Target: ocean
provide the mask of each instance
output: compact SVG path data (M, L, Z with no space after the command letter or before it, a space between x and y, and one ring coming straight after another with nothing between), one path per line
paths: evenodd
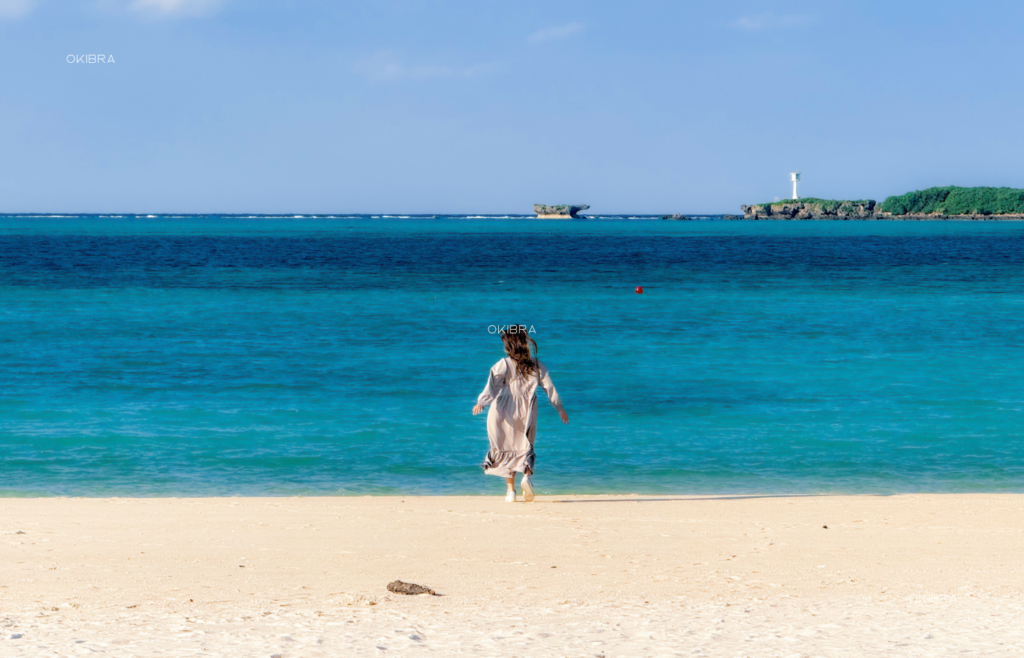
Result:
M767 222L606 218L556 222L518 217L411 216L0 216L0 496L120 496L504 494L504 483L479 468L487 448L485 417L470 411L502 349L494 327L515 322L530 325L571 419L563 426L541 392L535 487L543 493L858 493L1024 491L1024 336L1024 222Z

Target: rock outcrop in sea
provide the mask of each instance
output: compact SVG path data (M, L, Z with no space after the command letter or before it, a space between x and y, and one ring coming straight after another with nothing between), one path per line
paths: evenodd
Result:
M585 204L573 205L554 205L536 204L532 207L539 218L576 218L580 211L587 210L590 206Z
M806 202L798 200L768 204L748 205L741 206L745 219L867 219L876 217L876 202L872 200L835 202L819 201Z

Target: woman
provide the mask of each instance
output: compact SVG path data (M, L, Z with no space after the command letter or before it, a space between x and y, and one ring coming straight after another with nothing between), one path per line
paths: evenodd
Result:
M483 465L484 473L506 478L507 487L506 502L516 502L515 474L520 471L524 474L521 482L526 502L535 500L531 477L535 459L534 446L537 416L536 387L542 386L565 424L569 421L546 367L536 358L537 343L527 336L527 326L513 325L500 333L506 356L491 368L487 384L473 409L473 415L479 414L487 405L491 405L487 419L487 428L490 447ZM531 342L533 346L533 357L530 353Z

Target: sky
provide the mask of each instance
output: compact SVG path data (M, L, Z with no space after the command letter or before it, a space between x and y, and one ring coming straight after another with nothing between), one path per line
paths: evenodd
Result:
M738 213L740 205L790 196L789 171L802 171L801 196L875 199L935 185L1024 186L1024 85L1020 84L1024 52L1018 45L1024 3L920 1L823 2L522 0L513 3L397 0L0 0L0 212L293 213L529 213L534 203L587 203L592 214ZM89 55L114 56L114 63L77 63Z

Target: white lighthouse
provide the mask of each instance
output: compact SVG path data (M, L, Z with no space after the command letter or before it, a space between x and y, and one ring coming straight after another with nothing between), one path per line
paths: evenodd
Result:
M801 178L801 173L797 171L795 172L791 172L791 179L793 188L792 197L795 200L799 198L797 189L797 185Z

